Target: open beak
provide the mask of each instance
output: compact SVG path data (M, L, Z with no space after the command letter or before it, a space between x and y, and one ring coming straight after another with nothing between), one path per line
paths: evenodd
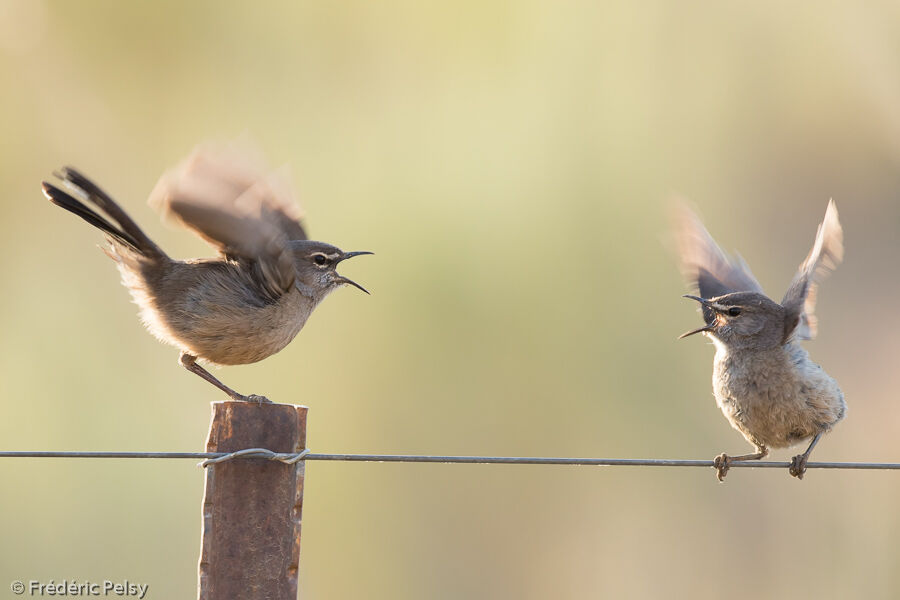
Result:
M373 255L373 252L365 251L355 251L353 252L348 252L343 254L337 262L341 262L342 261L356 256L365 255Z
M352 285L367 294L371 293L360 285L352 280L336 273L335 281L336 283ZM367 251L356 251L354 252L348 252L339 258L338 263L353 257L363 255L370 255L375 253Z
M677 338L682 339L695 334L713 330L715 327L715 322L714 322L691 331L684 333ZM700 302L703 306L711 308L715 311L715 303L701 297L690 295L684 295L683 297Z
M689 331L680 335L677 339L682 339L698 333L707 332L705 331L710 331L715 328L715 323L707 325L694 330Z

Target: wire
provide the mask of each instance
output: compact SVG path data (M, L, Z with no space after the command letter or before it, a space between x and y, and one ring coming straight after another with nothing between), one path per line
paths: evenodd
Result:
M337 454L311 453L307 450L297 453L277 453L264 449L249 449L231 453L215 452L120 452L68 451L0 451L0 458L108 458L131 459L204 459L203 466L224 460L262 458L290 463L301 461L388 462L420 463L562 465L577 466L688 467L700 467L709 468L714 466L712 460L648 459L525 457L428 455ZM840 462L809 462L806 466L811 469L900 470L900 463ZM731 463L730 468L788 468L791 462L750 461Z
M267 449L259 448L250 448L230 453L227 453L222 456L205 460L201 462L198 466L204 467L242 457L251 458L263 458L282 462L286 464L295 464L305 459L310 453L309 449L305 449L299 453L294 454L288 453L277 453Z

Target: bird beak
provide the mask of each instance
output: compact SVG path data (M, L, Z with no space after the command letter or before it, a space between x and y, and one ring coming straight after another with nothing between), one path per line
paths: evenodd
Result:
M704 305L709 305L713 304L712 302L704 298L692 295L684 295L681 297L694 300Z
M682 334L676 339L682 339L698 333L707 332L705 331L710 331L715 328L715 323L707 325L691 331Z
M336 276L334 282L342 284L349 284L368 294L371 294L366 289L357 283L350 279L335 273ZM352 257L363 255L370 255L375 253L365 251L357 251L353 252L344 253L337 262L341 262Z
M337 262L341 262L342 261L356 256L365 255L373 255L373 252L365 251L357 251L353 252L344 253Z
M699 302L705 307L709 308L717 312L724 312L728 310L730 306L723 305L719 303L712 300L702 298L697 296L689 295L684 295L683 298L691 299Z
M684 333L677 338L682 339L695 334L713 330L715 327L715 322L712 323L691 331ZM716 303L700 297L691 295L684 295L683 297L700 302L703 306L707 306L715 310Z

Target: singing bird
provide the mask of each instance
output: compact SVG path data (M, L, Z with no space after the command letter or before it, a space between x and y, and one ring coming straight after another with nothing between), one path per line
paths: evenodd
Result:
M269 172L257 157L235 144L223 146L202 145L174 169L162 175L148 201L166 217L193 231L216 249L218 257L186 260L174 260L158 247L106 192L70 166L55 174L62 187L44 181L42 191L49 200L104 232L108 245L103 249L114 262L139 309L144 326L158 339L181 349L180 364L225 392L234 401L268 402L264 396L240 394L221 382L198 363L198 359L218 366L254 363L282 350L300 331L317 305L333 290L347 283L367 293L359 284L335 272L339 262L371 252L346 252L328 243L308 240L300 221L302 215L283 176Z
M683 274L700 294L684 296L700 303L705 325L680 337L701 333L713 341L716 349L713 373L713 389L717 404L727 419L755 448L754 453L737 456L721 454L714 461L718 479L722 482L732 462L763 459L771 448L786 448L810 439L806 452L793 457L789 472L802 480L810 453L823 435L831 430L847 414L844 396L836 381L811 359L799 342L815 337L817 324L814 312L818 285L825 276L836 268L843 256L842 230L834 202L829 201L823 222L819 226L813 247L801 264L780 304L768 298L744 261L738 256L731 258L715 242L696 215L683 205L677 207L676 230Z

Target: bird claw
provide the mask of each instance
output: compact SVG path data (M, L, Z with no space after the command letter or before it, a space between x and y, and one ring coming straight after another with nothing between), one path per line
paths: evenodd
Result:
M713 465L716 470L716 475L719 482L723 482L726 475L730 467L731 459L727 454L723 453L714 458Z
M236 401L243 402L254 402L260 405L273 402L266 397L260 395L252 394L243 396L245 395L239 395L233 399Z
M790 475L802 480L807 469L806 465L809 457L805 454L801 454L793 457L789 469Z

